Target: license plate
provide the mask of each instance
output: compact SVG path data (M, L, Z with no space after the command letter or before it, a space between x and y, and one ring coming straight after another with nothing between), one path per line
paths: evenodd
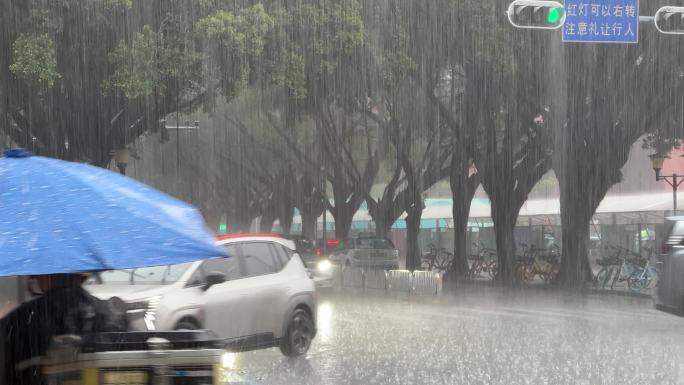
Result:
M103 385L148 385L148 373L143 371L117 371L113 372L103 372Z

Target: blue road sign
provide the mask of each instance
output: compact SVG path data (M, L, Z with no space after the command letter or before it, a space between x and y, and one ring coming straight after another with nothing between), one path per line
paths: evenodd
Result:
M565 0L566 19L563 28L563 42L610 43L638 43L639 11L639 0Z

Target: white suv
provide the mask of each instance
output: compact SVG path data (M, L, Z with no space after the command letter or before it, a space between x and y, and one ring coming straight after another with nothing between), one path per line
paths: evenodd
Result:
M130 328L134 330L159 330L208 329L226 339L228 349L236 351L250 350L276 346L287 356L298 356L306 353L315 334L316 296L314 283L300 257L296 254L294 242L276 235L241 235L218 238L218 244L225 247L230 257L169 266L150 267L131 270L108 271L90 279L85 286L93 295L105 299L117 296L127 302Z

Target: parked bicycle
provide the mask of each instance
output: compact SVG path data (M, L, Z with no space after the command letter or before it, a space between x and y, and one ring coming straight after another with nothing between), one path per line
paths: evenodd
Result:
M604 257L597 260L597 263L601 268L595 277L595 282L597 286L601 286L604 290L606 286L611 280L616 271L621 268L623 262L622 251L618 248L612 245L608 245L603 248Z
M468 258L472 261L469 271L469 277L472 278L481 277L484 272L492 279L496 278L498 268L497 261L496 250L486 247L482 242L481 244L473 243L473 245L477 251L475 254Z
M646 260L646 264L642 267L636 267L628 280L628 286L631 290L635 291L639 291L652 288L657 286L658 271L656 267L651 264L650 261Z
M605 249L609 255L596 262L602 267L596 276L596 284L604 288L610 283L610 289L613 290L616 283L626 282L628 288L634 291L638 291L654 287L658 276L658 272L655 266L651 264L649 260L630 250L617 246L609 245Z
M534 280L537 275L545 282L551 281L558 273L560 265L560 256L559 247L554 244L547 250L542 248L538 248L533 245L529 246L524 243L520 243L523 255L519 256L515 268L515 273L518 280L528 282Z
M446 272L450 268L453 261L453 254L449 252L444 248L429 244L429 251L423 254L421 261L421 268L424 270L431 271Z

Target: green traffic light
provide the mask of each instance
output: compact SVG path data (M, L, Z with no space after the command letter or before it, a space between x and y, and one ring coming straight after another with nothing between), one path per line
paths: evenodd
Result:
M226 231L227 229L227 225L225 224L220 224L218 228L220 232L221 231Z
M553 24L558 22L561 18L562 13L562 9L560 8L553 8L549 10L549 12L547 18L548 23L549 23Z

